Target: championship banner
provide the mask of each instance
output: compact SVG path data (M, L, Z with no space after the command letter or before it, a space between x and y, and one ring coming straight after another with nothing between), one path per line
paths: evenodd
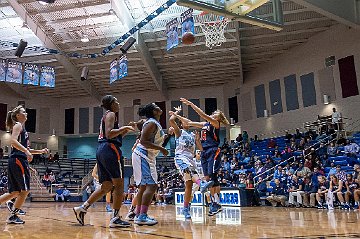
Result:
M28 85L35 85L35 86L39 85L39 78L40 80L39 72L39 68L37 65L31 64L25 64L24 67L24 77L23 84Z
M40 86L47 87L55 88L55 72L53 67L42 66L41 69Z
M121 79L127 76L128 74L128 60L126 56L124 54L119 60L119 68L118 79Z
M22 82L22 64L18 62L14 62L10 61L8 62L8 66L6 74L6 82L15 83L21 84Z
M110 64L110 84L117 80L118 78L118 62L116 58L115 60L113 60Z
M181 19L182 31L182 35L183 37L185 33L190 32L193 34L195 34L194 22L193 15L193 9L188 9L188 10L181 14Z
M0 81L5 81L6 78L7 64L6 60L2 59L0 61Z
M177 46L178 46L179 42L178 31L178 21L176 17L175 19L174 19L166 24L167 43L167 51L169 51Z

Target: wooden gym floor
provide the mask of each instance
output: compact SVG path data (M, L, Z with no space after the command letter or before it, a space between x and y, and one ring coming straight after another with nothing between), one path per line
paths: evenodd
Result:
M203 207L192 207L193 221L185 221L181 214L181 208L172 205L160 206L151 206L149 214L159 220L159 224L153 227L143 226L133 226L127 229L111 229L107 227L111 213L106 213L104 209L104 203L98 203L90 209L85 219L86 225L80 227L75 218L71 207L78 204L70 203L33 203L24 204L27 215L21 217L27 222L23 225L7 225L5 221L9 212L3 204L0 209L0 238L9 238L20 239L27 238L74 239L83 238L90 239L125 238L174 239L224 239L247 238L360 238L360 211L344 211L336 210L329 214L327 210L307 209L260 207L236 208L226 208L215 217L207 217ZM125 216L129 205L125 205L121 211L121 215Z

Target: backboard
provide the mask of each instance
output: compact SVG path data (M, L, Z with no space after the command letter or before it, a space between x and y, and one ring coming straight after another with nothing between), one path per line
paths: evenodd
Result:
M210 13L226 17L233 21L239 21L258 26L278 31L282 30L283 22L283 17L281 1L279 0L214 0L176 0L177 4L183 6ZM267 3L273 5L273 20L266 19L251 13L256 9Z

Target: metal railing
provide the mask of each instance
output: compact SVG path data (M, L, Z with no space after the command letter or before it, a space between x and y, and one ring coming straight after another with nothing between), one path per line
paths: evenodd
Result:
M30 172L31 180L34 184L35 182L36 187L35 189L40 192L41 195L45 194L49 194L49 193L46 187L44 186L43 185L40 179L36 170L34 169L30 169Z
M86 188L88 184L92 182L93 178L92 173L92 169L87 175L83 177L80 191L82 192Z
M303 150L303 155L304 158L310 155L310 153L306 154L304 154L306 151L321 143L322 143L328 139L332 139L325 144L326 145L330 144L333 140L332 136L338 136L338 132L336 132L332 134L322 139L321 139L317 142ZM254 180L259 177L273 170L284 163L289 161L289 160L293 159L295 160L296 156L292 156L287 159L283 161L282 161L271 168L259 174L254 177ZM358 119L349 124L344 128L345 134L344 136L346 136L346 132L351 132L351 131L359 126L360 126L360 119ZM273 173L269 175L263 180L268 180L268 179L273 177L274 173ZM256 186L260 183L258 182L257 182L253 184ZM354 126L350 128L352 129L350 130L347 129L351 126ZM295 162L294 160L290 165L294 164ZM315 148L315 152L316 151L320 148Z

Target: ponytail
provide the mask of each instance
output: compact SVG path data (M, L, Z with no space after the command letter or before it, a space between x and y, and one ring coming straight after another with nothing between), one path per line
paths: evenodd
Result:
M229 125L230 124L224 113L220 110L217 110L213 113L218 113L219 115L219 120L222 124L227 125Z
M13 127L17 121L18 121L16 115L21 111L19 110L23 108L23 107L24 106L20 105L18 106L12 110L7 113L6 122L6 126L8 130L12 130Z

